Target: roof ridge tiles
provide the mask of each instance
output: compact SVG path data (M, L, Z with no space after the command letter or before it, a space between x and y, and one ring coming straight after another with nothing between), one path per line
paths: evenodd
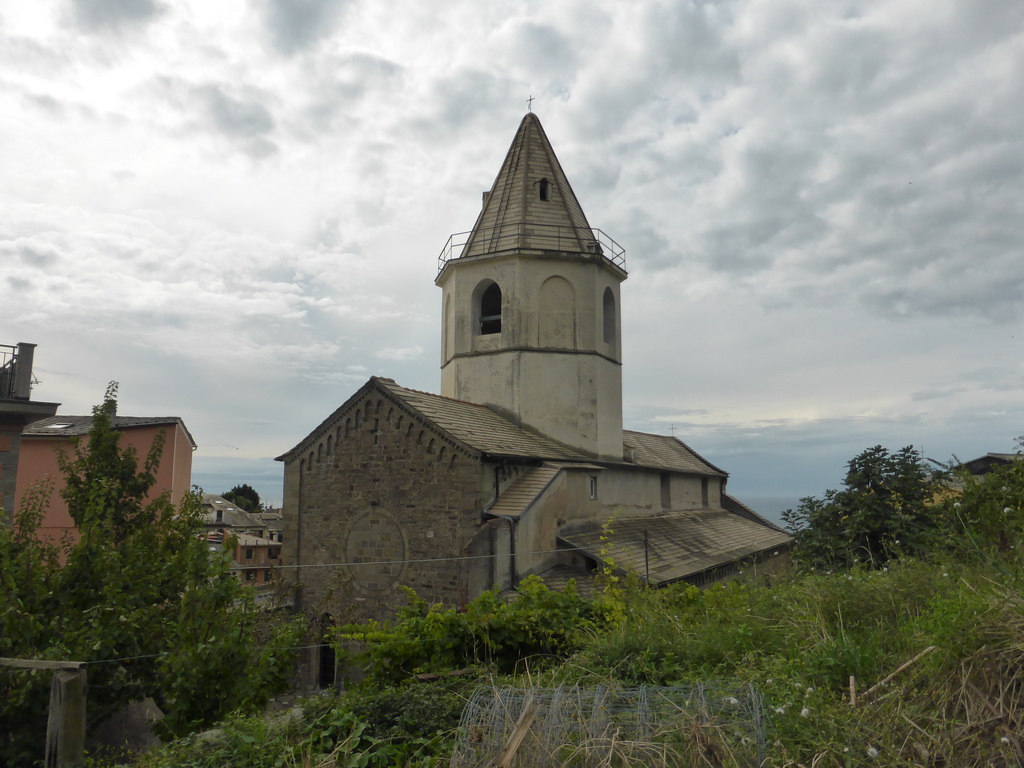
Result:
M476 408L493 415L506 423L509 427L523 432L533 437L541 439L567 451L571 455L577 458L584 459L593 458L579 449L564 443L525 423L518 423L491 405L473 402L435 393L418 390L398 384L392 380L379 377L370 377L380 382L386 382L387 388L392 388L446 402Z
M388 378L373 376L371 379L394 387L398 389L416 394L425 395L434 398L460 404L468 405L487 410L497 413L487 405L450 397L448 396L407 387L396 382L392 379Z

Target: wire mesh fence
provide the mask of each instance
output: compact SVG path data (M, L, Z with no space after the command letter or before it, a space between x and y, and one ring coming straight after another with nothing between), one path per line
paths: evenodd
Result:
M548 689L482 688L473 694L463 713L451 761L452 768L593 768L600 766L651 766L655 768L689 768L693 766L759 766L763 762L765 746L764 714L761 696L753 686L711 682L689 686L623 688L562 686Z

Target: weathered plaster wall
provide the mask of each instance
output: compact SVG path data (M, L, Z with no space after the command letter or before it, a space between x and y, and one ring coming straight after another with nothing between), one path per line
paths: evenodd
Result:
M619 286L622 275L593 256L518 252L449 264L439 281L443 289L442 394L458 399L491 404L560 441L606 458L621 458L622 437ZM495 281L503 293L501 333L480 335L478 299L482 284ZM612 297L611 337L605 340L605 291Z
M541 572L553 566L563 559L555 550L557 545L556 540L560 521L564 519L564 511L570 499L568 492L566 473L562 472L556 477L544 492L538 497L533 505L517 522L517 537L516 576L521 580L524 576ZM505 582L502 587L511 586L510 582Z
M703 503L702 477L698 476L645 469L604 469L566 468L517 523L518 538L516 563L518 577L541 572L559 563L571 563L570 558L565 552L556 552L558 531L568 524L583 522L604 522L614 517L623 518L720 506L720 480L708 477L708 504ZM664 478L671 482L670 507L663 507L662 483ZM591 477L597 477L597 496L591 499Z

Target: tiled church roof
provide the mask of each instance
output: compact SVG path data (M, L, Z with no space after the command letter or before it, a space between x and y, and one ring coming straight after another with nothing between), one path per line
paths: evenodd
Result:
M548 487L561 471L561 466L557 465L546 464L540 467L533 468L516 479L498 498L487 510L490 514L505 517L521 517Z
M372 377L359 391L297 445L277 459L286 461L302 452L361 399L368 388L377 387L431 423L438 429L472 452L493 456L502 456L541 461L589 462L603 465L634 466L721 477L725 477L726 473L709 463L675 437L624 430L624 447L631 456L630 460L611 462L596 459L534 431L519 426L490 407L403 387L388 378Z
M529 431L520 427L486 406L467 402L402 387L390 380L376 378L378 384L421 414L457 441L479 453L527 458L547 458L578 459L585 458L572 448L557 442L538 433Z
M786 533L721 509L702 509L689 512L655 516L614 520L607 532L596 522L559 535L559 540L570 547L583 551L599 562L608 559L625 571L645 575L649 568L650 584L665 584L698 574L712 568L744 559L762 552L788 549L793 540Z

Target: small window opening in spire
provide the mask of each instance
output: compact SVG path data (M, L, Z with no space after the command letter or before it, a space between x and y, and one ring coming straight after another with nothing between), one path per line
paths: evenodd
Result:
M550 201L550 185L547 179L545 178L540 180L538 184L539 194L539 199L542 201Z
M501 332L501 323L502 297L500 288L496 283L492 283L484 291L481 296L480 307L480 335L496 334Z

